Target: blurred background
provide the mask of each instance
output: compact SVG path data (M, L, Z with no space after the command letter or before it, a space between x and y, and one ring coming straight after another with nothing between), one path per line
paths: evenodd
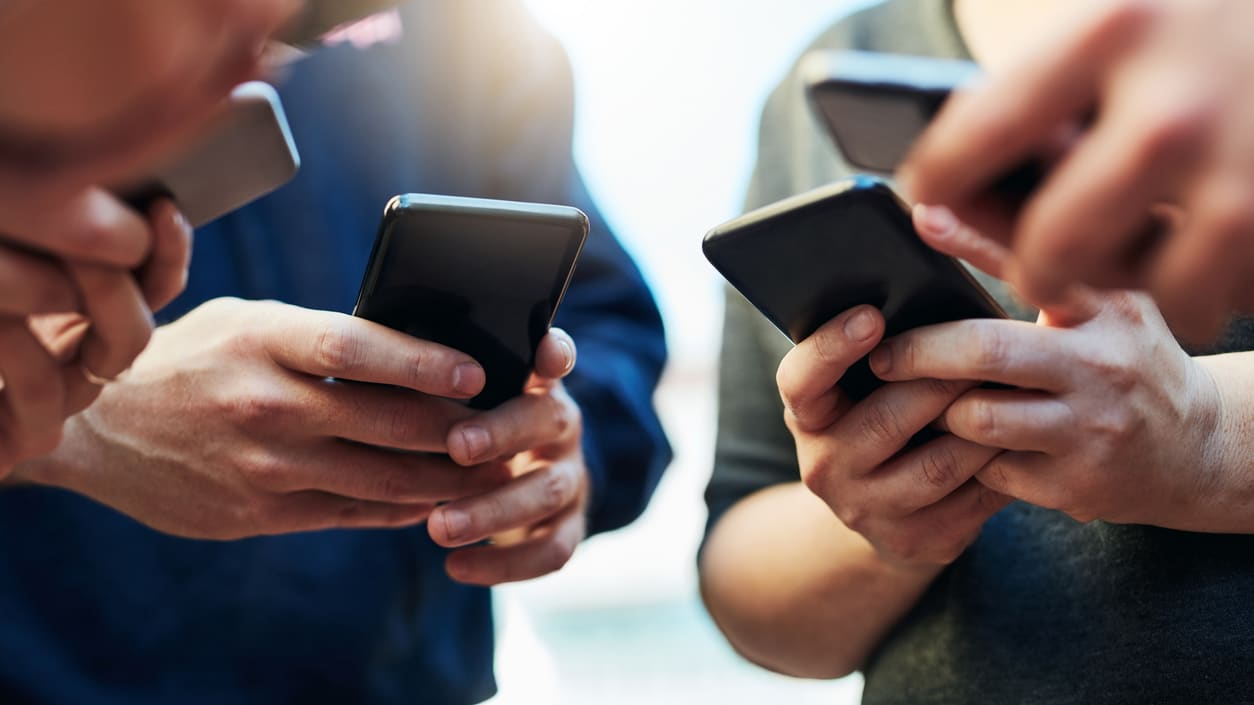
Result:
M769 702L842 704L859 702L862 681L856 677L821 684L779 677L745 663L730 650L704 612L698 596L694 557L706 519L702 495L710 469L715 423L715 381L722 312L720 284L700 254L700 238L710 227L738 214L754 159L758 118L765 99L811 39L840 16L869 2L846 0L528 0L534 12L567 48L575 71L577 99L577 160L600 206L653 285L667 323L672 360L657 399L677 456L645 516L630 528L588 541L561 574L496 592L500 637L497 666L501 692L492 705L544 703L732 703Z

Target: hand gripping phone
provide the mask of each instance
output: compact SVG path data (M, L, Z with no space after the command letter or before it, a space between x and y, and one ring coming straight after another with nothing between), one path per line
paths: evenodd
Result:
M472 408L490 409L521 394L534 365L537 347L554 320L588 233L588 218L573 207L442 196L410 194L395 197L387 204L353 314L406 333L462 351L477 360L486 371L485 389L468 403Z
M761 208L713 229L704 239L703 253L723 277L795 344L801 342L829 320L857 305L872 305L881 311L886 319L886 338L916 327L962 319L1007 317L1004 311L958 260L930 249L916 234L909 209L882 180L858 176ZM839 384L854 399L863 399L882 384L864 358L853 366Z

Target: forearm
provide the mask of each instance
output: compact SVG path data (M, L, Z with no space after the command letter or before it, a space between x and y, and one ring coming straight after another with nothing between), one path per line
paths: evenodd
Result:
M798 482L763 490L739 502L714 526L701 558L701 587L707 608L731 644L748 659L777 672L808 678L836 678L858 670L889 629L913 606L941 569L905 569L886 564L863 538L845 527L819 499Z
M1217 389L1219 404L1219 412L1205 461L1207 471L1202 476L1208 479L1200 502L1194 508L1192 526L1174 527L1207 532L1254 534L1254 351L1196 358L1202 369L1209 373Z

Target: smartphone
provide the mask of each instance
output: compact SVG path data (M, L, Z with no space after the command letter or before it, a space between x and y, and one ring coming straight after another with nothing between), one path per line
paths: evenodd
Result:
M804 56L801 69L811 107L848 163L858 169L884 175L895 173L917 140L954 91L977 80L981 73L979 66L971 61L860 51L816 51ZM1031 160L1000 177L991 187L994 193L1019 203L1038 186L1044 177L1045 167L1040 160Z
M1006 318L1006 313L959 261L931 249L917 236L909 209L885 182L870 176L851 178L756 210L711 230L703 241L704 254L722 276L794 343L801 342L829 320L857 305L871 305L883 312L887 338L916 327L970 318ZM863 358L839 382L843 390L855 399L863 399L882 384Z
M468 403L472 408L489 409L520 395L534 366L537 347L550 327L572 277L590 227L586 215L574 207L443 196L410 194L398 196L387 203L353 314L417 337L457 349L476 359L485 368L485 389Z
M290 181L299 169L300 159L278 94L272 86L262 82L251 82L240 85L231 93L225 113L205 134L158 166L150 176L113 190L140 212L145 212L154 200L161 197L172 197L192 226L200 226L271 192Z

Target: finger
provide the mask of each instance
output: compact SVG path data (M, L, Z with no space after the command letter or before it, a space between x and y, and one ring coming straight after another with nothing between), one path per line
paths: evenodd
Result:
M1170 239L1155 262L1150 279L1150 288L1172 330L1185 341L1198 344L1212 341L1228 320L1244 289L1249 286L1254 266L1254 205L1244 184L1234 177L1232 181L1219 179L1203 186L1190 204L1190 211L1182 230Z
M966 320L913 329L886 341L872 352L870 362L872 370L885 382L924 379L988 381L1032 389L1063 391L1069 380L1066 363L1074 354L1066 344L1068 331L1048 328L1021 321Z
M141 269L138 276L143 294L151 310L155 312L173 300L186 286L191 255L193 235L192 228L171 200L163 199L154 205L149 215L154 235L151 254Z
M79 306L77 291L64 268L57 262L46 257L14 247L0 245L0 316L22 316L77 311Z
M1078 426L1073 409L1064 401L1055 396L1028 391L975 389L963 396L947 409L943 418L948 429L954 435L979 445L1017 451L1036 451L1048 453L1062 453L1075 443L1070 431Z
M450 429L447 438L448 453L457 463L467 466L493 459L508 458L525 451L542 450L570 439L581 430L580 411L568 394L558 388L546 393L527 393L496 408L460 422Z
M318 378L308 388L309 401L298 406L308 412L308 428L312 435L340 438L382 448L435 453L448 453L447 439L454 424L472 415L473 411L446 399L418 394L405 390L374 385L360 385Z
M71 264L70 270L79 288L85 314L93 323L80 348L80 360L87 370L101 378L112 379L127 370L152 337L153 320L137 284L128 272L84 264Z
M945 254L965 260L978 269L996 278L1001 278L1010 255L1009 250L1000 243L984 237L959 222L953 212L943 206L926 206L921 204L914 207L913 220L920 237L932 248Z
M951 435L945 435L889 461L871 476L865 485L869 501L886 508L889 515L906 516L941 501L966 483L1002 450L995 448L985 447Z
M531 538L524 542L507 546L478 546L455 551L446 560L446 571L450 577L461 583L488 586L537 578L557 571L565 566L586 534L586 522L581 512L575 509L558 520L533 532Z
M348 498L394 504L436 504L490 491L511 479L510 469L502 465L484 465L473 468L463 468L440 456L392 452L331 440L308 448L306 452L293 456L262 461L251 476L257 486L270 492L285 493L313 490Z
M282 498L277 508L269 517L274 523L268 527L264 527L260 533L275 535L303 531L334 529L396 529L417 525L427 520L432 510L430 503L413 505L373 502L347 498L319 492L304 492Z
M572 461L550 465L524 475L503 486L482 495L445 504L434 510L429 523L429 531L433 540L441 546L456 547L472 544L503 532L535 525L568 509L580 501L583 466Z
M1095 104L1103 75L1096 67L1105 67L1139 35L1150 19L1145 3L1121 3L1077 31L1073 23L1065 27L1066 36L1051 36L1010 70L992 77L974 89L960 92L949 100L929 129L923 135L899 174L899 184L913 198L922 203L950 205L969 199L993 185L1002 176L1047 148L1062 127L1079 121Z
M1032 452L1006 452L996 457L977 474L976 478L980 484L998 493L1049 509L1061 509L1064 489L1056 472L1051 467L1053 460L1049 455Z
M840 450L838 462L847 474L868 475L903 449L915 435L927 427L958 397L972 387L974 383L964 382L948 382L928 379L885 385L861 402L855 405L831 427L829 439Z
M264 341L266 349L273 360L284 368L321 378L330 377L348 380L397 386L437 396L469 399L482 391L485 378L483 368L467 355L444 346L418 339L370 321L340 314L280 306Z
M61 380L59 367L29 330L22 319L4 319L0 324L0 378L3 382L1 398L7 422L3 431L9 461L50 452L59 441L64 418L62 414L65 390Z
M1139 245L1138 237L1145 234L1152 207L1170 188L1200 141L1202 122L1187 115L1171 119L1157 118L1156 134L1130 133L1123 115L1105 116L1084 140L1059 164L1025 207L1014 244L1018 264L1015 283L1025 297L1044 306L1059 302L1071 281L1094 281L1111 276L1105 272L1123 270L1128 252Z
M111 194L95 187L84 189L67 198L0 198L0 230L5 238L36 251L53 255L59 258L121 267L128 269L138 266L149 253L151 241L147 225L141 217Z
M812 432L827 427L834 421L843 397L836 389L836 385L854 363L866 355L883 336L884 318L874 307L862 306L845 312L828 322L794 348L785 356L778 369L777 383L791 422L803 431Z
M576 349L573 339L563 330L553 327L542 340L537 350L534 375L540 379L555 380L563 378L574 369L577 357Z

